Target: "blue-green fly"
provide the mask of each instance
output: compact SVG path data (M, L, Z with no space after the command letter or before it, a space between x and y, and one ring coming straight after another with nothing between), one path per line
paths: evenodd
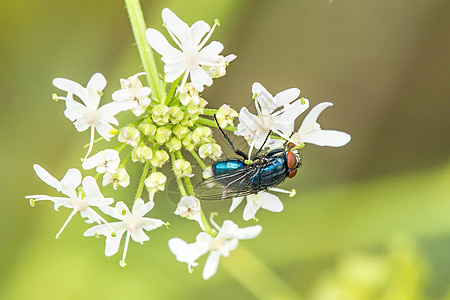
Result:
M212 176L202 181L194 187L195 195L201 200L220 200L244 196L257 193L261 191L278 185L284 181L287 177L291 178L295 176L301 163L301 158L296 150L296 146L292 143L288 143L282 148L275 149L266 153L260 154L270 134L270 131L263 145L249 160L246 154L241 151L236 149L231 141L219 125L215 115L214 117L219 129L235 153L243 158L235 158L227 159L216 162L212 165Z

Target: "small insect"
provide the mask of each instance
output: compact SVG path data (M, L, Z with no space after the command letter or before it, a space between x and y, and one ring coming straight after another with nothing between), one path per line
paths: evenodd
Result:
M298 168L301 164L301 159L297 152L292 150L296 147L293 143L288 143L282 148L275 149L260 155L262 148L270 135L270 131L261 148L253 155L249 161L247 155L241 151L236 149L231 141L219 125L215 115L214 117L219 129L235 153L243 158L235 158L227 159L216 162L212 165L212 170L213 176L206 179L201 182L194 187L194 192L199 200L220 200L249 195L276 186L284 181L287 177L291 178L295 176Z

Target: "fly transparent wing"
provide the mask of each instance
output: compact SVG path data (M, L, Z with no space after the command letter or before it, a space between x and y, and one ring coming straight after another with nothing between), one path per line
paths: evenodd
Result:
M201 200L220 200L244 196L257 193L258 191L250 185L252 180L259 172L259 168L252 166L247 166L242 168L208 178L197 184L194 188L194 192L197 198Z

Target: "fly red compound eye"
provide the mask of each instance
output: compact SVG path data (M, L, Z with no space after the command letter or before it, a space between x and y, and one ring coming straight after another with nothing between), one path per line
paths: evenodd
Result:
M294 170L288 173L288 177L291 178L292 178L296 175L297 171L297 169Z
M288 151L286 154L287 162L287 166L289 170L292 170L296 168L297 166L297 158L295 154L291 151Z

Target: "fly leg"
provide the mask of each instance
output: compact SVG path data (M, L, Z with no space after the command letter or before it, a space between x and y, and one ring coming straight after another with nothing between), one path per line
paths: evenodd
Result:
M227 135L222 129L220 126L216 117L216 115L214 115L214 118L219 129L224 137L227 141L234 152L238 155L244 158L244 160L248 160L248 159L247 155L243 152L239 150L236 149L230 139Z

